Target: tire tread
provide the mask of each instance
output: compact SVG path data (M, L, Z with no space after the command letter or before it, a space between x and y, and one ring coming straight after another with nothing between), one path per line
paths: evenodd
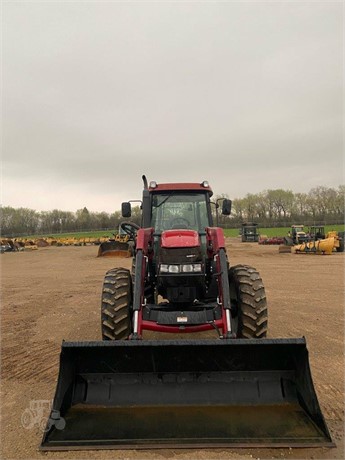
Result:
M238 299L239 315L238 336L246 338L264 338L267 334L268 315L266 295L263 283L259 272L253 267L246 265L235 265L229 269L229 279L230 283L234 283L237 291Z
M101 314L102 340L118 340L127 339L131 332L131 315L130 311L132 294L131 277L129 270L122 268L113 268L106 273L102 291Z

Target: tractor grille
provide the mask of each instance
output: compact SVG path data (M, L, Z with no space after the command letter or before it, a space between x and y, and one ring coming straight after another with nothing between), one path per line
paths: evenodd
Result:
M187 248L160 248L160 253L159 262L165 264L188 264L202 261L202 253L200 247L195 247L191 248L189 247Z

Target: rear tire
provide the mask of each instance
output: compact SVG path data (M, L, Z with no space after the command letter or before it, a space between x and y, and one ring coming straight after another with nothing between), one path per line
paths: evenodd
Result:
M342 240L339 244L339 247L336 247L336 252L344 252L344 243Z
M115 268L108 271L105 276L102 292L101 317L102 340L118 340L127 339L131 333L131 316L132 294L132 285L130 271L123 268Z
M344 252L344 238L345 232L341 231L343 232L338 232L338 237L340 238L339 241L339 247L336 248L336 251L339 252Z
M234 331L239 338L261 338L266 337L267 333L268 314L267 309L267 304L265 292L262 280L257 270L252 267L244 265L237 265L229 269L229 278L231 302L235 307L233 315L233 322L235 326Z

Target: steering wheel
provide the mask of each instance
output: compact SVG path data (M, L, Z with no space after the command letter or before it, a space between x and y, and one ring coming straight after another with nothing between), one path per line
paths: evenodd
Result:
M141 227L132 222L124 221L125 222L121 222L120 226L123 231L130 236L130 238L134 239L137 231Z
M170 227L173 229L180 229L189 228L190 226L190 222L186 219L182 217L178 217L173 219L170 221Z

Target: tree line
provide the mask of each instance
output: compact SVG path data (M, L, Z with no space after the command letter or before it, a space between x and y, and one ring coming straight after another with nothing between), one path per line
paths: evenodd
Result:
M273 190L266 190L257 194L248 194L242 198L236 198L232 200L232 212L230 217L220 216L220 225L228 227L238 227L242 222L249 221L257 222L261 227L280 226L289 225L293 223L312 223L335 224L344 222L345 196L345 186L341 185L337 189L321 186L313 188L307 193L294 193L290 190L277 189ZM112 213L90 211L85 207L74 212L57 210L39 212L28 208L15 208L6 206L1 208L1 235L10 237L23 235L46 234L53 234L80 231L107 230L117 230L120 223L123 219L119 210ZM130 220L140 225L141 213L139 206L132 208L132 216ZM226 195L216 196L216 200L226 197Z
M345 197L345 186L341 185L336 189L324 186L320 186L313 188L307 193L295 193L290 190L277 189L273 190L266 190L257 194L248 194L243 198L237 198L232 201L232 222L254 221L259 223L261 227L279 226L281 224L318 223L329 224L344 223Z
M113 232L118 228L119 224L123 219L119 210L113 213L101 212L94 212L90 211L85 207L74 212L58 210L46 211L39 212L28 208L15 208L7 206L1 208L1 235L10 237L23 235L52 234L98 230L112 230ZM132 221L140 224L140 208L132 208Z

